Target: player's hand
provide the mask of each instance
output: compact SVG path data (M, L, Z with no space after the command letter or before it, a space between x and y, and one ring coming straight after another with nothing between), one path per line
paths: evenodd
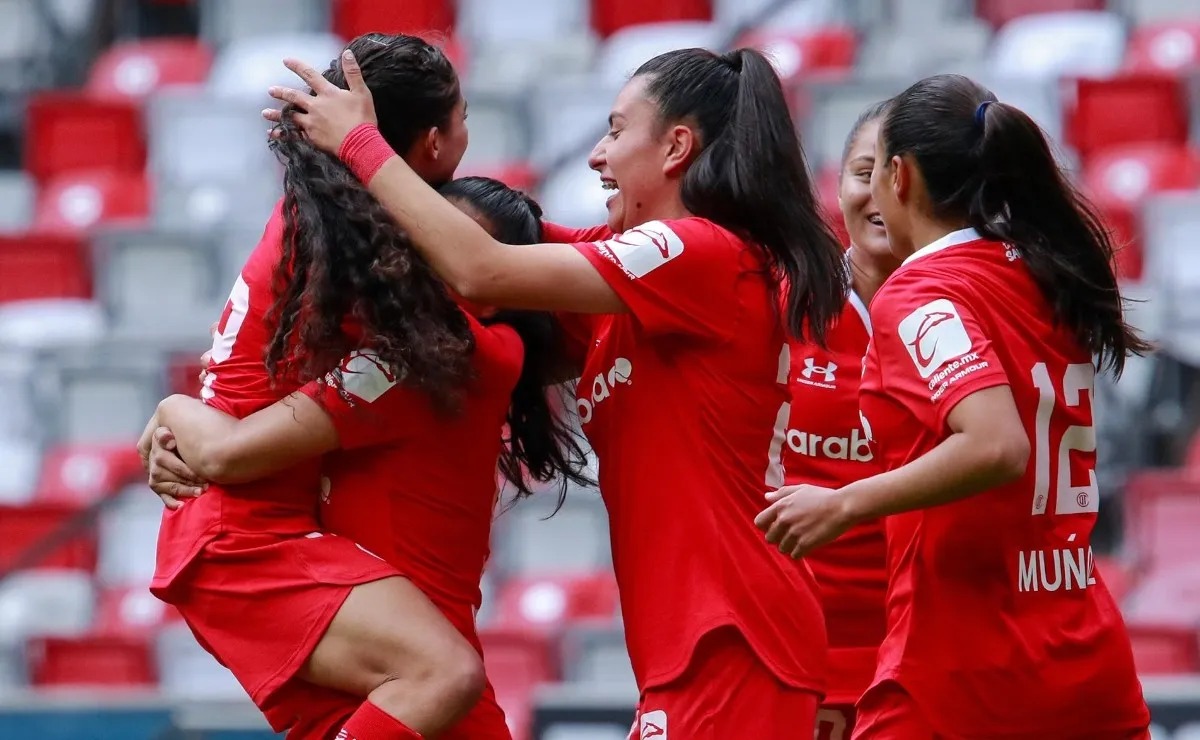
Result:
M284 65L303 80L311 88L312 94L290 88L273 86L268 91L271 96L296 108L293 119L316 147L336 156L346 136L358 125L377 121L371 92L364 81L358 64L351 52L347 50L342 53L342 67L349 89L343 90L325 79L315 68L295 59L284 59ZM274 116L268 111L263 111L264 117L272 121Z
M159 427L152 433L152 442L148 466L150 488L155 492L169 509L179 509L183 504L183 499L196 497L202 494L206 486L205 482L190 469L177 453L175 439L169 428Z
M777 547L781 552L794 558L800 558L814 548L834 540L848 529L853 523L845 511L837 490L811 485L786 486L767 494L767 500L772 504L755 518L755 525L766 534L766 540Z

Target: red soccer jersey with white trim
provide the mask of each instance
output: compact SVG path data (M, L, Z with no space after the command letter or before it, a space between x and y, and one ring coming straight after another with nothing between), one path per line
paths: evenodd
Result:
M644 224L619 235L548 228L548 239L568 241L592 264L629 308L629 313L564 318L574 337L587 333L586 358L577 394L578 415L599 459L600 488L609 511L613 556L634 673L641 688L662 684L683 673L699 637L719 626L736 625L765 666L790 685L821 690L825 671L825 630L810 572L766 543L752 521L765 506L764 493L782 483L781 451L788 418L788 353L763 253L709 220L689 218Z
M403 385L367 351L354 354L343 366L343 393L327 382L313 382L301 389L328 412L338 430L341 450L325 459L321 515L322 524L396 566L440 607L465 604L480 607L480 581L486 560L497 491L496 468L511 394L523 367L523 344L513 328L501 323L484 327L468 316L476 345L472 360L475 375L459 412L439 412L426 394Z
M207 542L221 533L238 532L302 535L316 530L316 510L319 461L313 459L255 482L239 485L210 485L204 495L175 510L165 510L158 540L157 565L153 585L158 589L167 588ZM259 242L240 272L219 322L212 349L212 361L200 396L208 405L241 419L274 403L297 389L298 385L281 382L273 387L264 364L265 350L274 333L266 317L276 298L273 288L274 271L281 258L283 226L281 207L277 205Z
M870 338L870 323L866 307L858 297L851 293L837 321L830 327L825 348L808 342L793 342L791 353L791 413L784 454L787 483L839 488L881 470L859 418L859 390L863 361ZM818 583L830 645L830 677L826 704L853 704L869 685L875 668L875 653L885 633L884 606L887 584L885 541L882 521L873 521L856 526L837 539L804 557Z
M894 678L914 699L939 732L962 737L1100 737L1149 722L1127 634L1116 605L1093 568L1090 539L1098 504L1093 403L1094 368L1090 354L1067 329L1052 322L1052 310L1017 252L968 230L953 233L912 255L881 289L870 307L874 333L862 383L862 409L885 467L892 470L924 455L950 436L946 419L960 399L998 384L1010 386L1033 450L1026 475L1014 482L952 503L890 517L887 522L889 564L888 633L881 648L876 682Z

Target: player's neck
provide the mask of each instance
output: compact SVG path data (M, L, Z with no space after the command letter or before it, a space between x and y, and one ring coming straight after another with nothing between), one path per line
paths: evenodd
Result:
M967 223L963 224L924 218L914 218L911 227L912 253L924 247L951 233L968 227Z
M864 260L857 260L852 256L850 261L851 287L854 292L865 304L869 304L890 273L877 267Z

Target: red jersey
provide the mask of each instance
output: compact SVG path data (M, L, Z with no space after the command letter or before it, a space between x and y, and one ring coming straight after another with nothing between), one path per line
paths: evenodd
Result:
M913 254L881 289L870 307L874 334L862 383L862 409L886 467L891 470L922 456L950 436L946 420L958 400L998 384L1010 386L1032 446L1027 473L1018 481L948 504L889 517L887 524L889 568L888 633L882 646L876 681L895 680L912 696L939 733L969 737L1106 737L1122 729L1145 726L1149 721L1121 615L1094 568L1090 540L1098 506L1093 401L1094 366L1090 354L1067 329L1052 322L1053 312L1017 252L968 230L954 232Z
M211 484L205 494L176 510L165 509L159 535L156 572L152 584L157 589L167 588L208 541L225 532L239 532L302 535L316 530L316 508L319 461L314 459L254 482L240 485ZM283 226L281 207L277 205L260 241L240 272L219 322L212 349L212 359L201 395L206 404L241 419L278 401L298 388L283 382L273 387L264 363L265 350L274 333L265 316L277 298L273 290L274 271L281 258Z
M881 471L861 423L858 399L863 360L870 338L871 326L866 307L858 296L851 293L839 318L829 331L825 349L813 343L794 342L791 349L791 414L784 453L787 484L805 483L836 489ZM826 704L853 704L867 688L875 671L876 651L885 633L884 604L887 585L885 538L881 520L857 525L835 541L811 552L804 558L817 580L830 646L830 673Z
M783 484L781 452L789 416L788 348L771 291L772 279L762 252L707 219L689 218L646 224L614 236L606 228L577 232L549 226L550 240L571 242L625 302L629 313L563 317L568 329L588 336L586 356L577 394L577 413L599 459L600 488L609 513L614 564L633 669L640 689L664 684L684 672L699 638L719 626L732 625L741 631L759 659L786 684L821 691L824 683L826 638L812 575L766 542L752 522L764 506L764 493Z
M476 379L469 384L461 412L438 412L427 394L404 386L368 352L356 353L343 367L344 394L325 382L313 382L301 389L329 413L339 433L341 450L325 459L321 514L322 523L331 531L348 538L397 567L443 610L450 606L480 606L480 582L489 551L489 540L497 491L496 469L511 393L522 370L524 347L514 329L502 323L484 327L468 316L476 344L472 360Z

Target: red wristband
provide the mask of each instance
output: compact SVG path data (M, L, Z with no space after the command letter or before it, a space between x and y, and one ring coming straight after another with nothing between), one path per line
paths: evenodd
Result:
M339 148L338 155L356 177L364 184L368 184L385 162L396 154L382 136L375 124L363 123L355 127L346 137Z

